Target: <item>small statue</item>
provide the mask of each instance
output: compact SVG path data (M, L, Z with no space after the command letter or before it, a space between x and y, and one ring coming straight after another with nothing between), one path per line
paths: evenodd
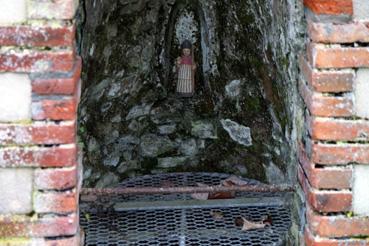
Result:
M185 40L181 45L181 49L182 55L176 59L177 77L176 92L178 96L183 97L191 97L194 95L195 87L195 77L196 65L194 59L192 44L189 40Z

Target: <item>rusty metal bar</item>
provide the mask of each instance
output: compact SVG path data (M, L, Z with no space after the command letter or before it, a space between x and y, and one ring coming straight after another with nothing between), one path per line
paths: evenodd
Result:
M187 193L188 194L201 193L232 192L255 192L266 193L289 192L294 192L296 187L289 185L256 185L234 186L215 186L193 187L186 186L184 187L137 187L97 188L81 188L81 195L129 195L152 194L158 194Z

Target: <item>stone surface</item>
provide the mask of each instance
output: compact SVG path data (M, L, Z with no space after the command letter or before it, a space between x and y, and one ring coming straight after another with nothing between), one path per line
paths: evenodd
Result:
M0 75L0 113L0 121L16 121L29 120L31 116L31 82L28 75L22 74L4 73Z
M363 69L358 69L355 80L354 89L355 103L354 108L355 106L355 111L357 116L365 118L369 118L369 106L368 108L369 102L369 69Z
M0 214L26 214L32 212L32 187L33 171L30 169L14 169L0 168L0 192L1 196L0 203Z
M353 9L354 13L353 15L355 20L362 21L368 21L369 19L369 4L367 0L353 0Z
M217 138L217 135L213 124L209 122L203 121L195 121L197 122L192 122L192 127L191 134L202 139L213 139Z
M192 1L163 0L121 1L107 0L103 1L83 1L79 23L80 46L84 64L83 71L83 91L80 111L79 124L86 130L79 135L87 147L84 154L84 165L91 168L85 185L94 186L105 174L119 170L119 179L144 174L171 171L213 171L237 173L250 178L267 181L265 162L273 161L279 169L288 171L284 178L294 180L295 156L295 139L303 122L301 118L303 111L299 109L301 104L295 84L298 80L297 55L304 41L302 25L303 7L301 1L292 0L250 1L231 2L224 0L208 1L204 0ZM196 94L191 98L178 98L175 93L174 59L179 55L179 40L190 33L195 47L194 55L198 66L196 77ZM252 133L252 145L247 148L231 138L227 131L222 129L220 119L231 119L240 124L249 127ZM158 169L159 159L188 157L188 164L164 169ZM129 135L139 140L124 145L122 138ZM119 157L118 166L104 165L104 160L114 160L113 165ZM128 162L136 163L133 168L128 167Z
M173 168L184 164L188 158L184 157L169 157L165 158L159 158L158 161L158 168Z
M223 119L222 118L221 123L223 127L228 133L231 138L238 143L245 146L251 146L252 144L252 140L251 135L250 128L239 124L229 119Z
M4 25L22 22L26 20L26 4L27 0L14 0L10 1L4 0L0 0L0 14L1 12L0 19L0 25Z
M155 157L175 149L176 146L174 144L169 138L165 137L159 137L155 135L151 134L142 137L141 140L140 146L140 150L143 156L150 157Z
M369 166L364 165L360 166L361 165L355 165L354 167L353 184L353 210L355 214L363 216L369 216L369 194L368 190L369 184Z

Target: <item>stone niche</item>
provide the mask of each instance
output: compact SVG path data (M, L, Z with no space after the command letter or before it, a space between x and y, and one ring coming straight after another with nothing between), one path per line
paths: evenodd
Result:
M298 52L303 42L302 7L300 1L290 0L258 1L252 0L216 1L198 0L189 1L181 0L97 0L93 1L81 1L79 15L78 44L83 61L83 80L82 99L79 111L79 138L83 145L84 185L102 187L111 186L128 177L155 173L188 171L205 172L225 172L272 183L294 182L296 162L296 139L301 128L302 109L296 86L298 78ZM173 70L175 58L179 55L179 44L184 37L194 42L198 70L196 74L196 94L191 98L178 98L175 94Z

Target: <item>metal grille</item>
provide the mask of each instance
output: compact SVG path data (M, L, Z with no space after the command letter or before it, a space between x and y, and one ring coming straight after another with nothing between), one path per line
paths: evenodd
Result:
M98 210L93 206L82 204L81 215L81 225L86 234L86 245L136 245L140 246L153 245L183 246L192 245L206 246L211 245L227 246L246 245L284 245L284 238L290 225L290 219L288 210L279 199L274 199L253 198L252 203L242 202L231 204L232 200L223 201L222 205L215 202L203 205L182 205L171 208L164 208L152 206L156 201L181 200L188 201L189 195L156 195L144 201L144 196L140 196L135 200L137 196L125 198L111 196L109 201L105 200L101 203L110 203L104 210ZM124 182L122 186L132 187L147 186L162 186L164 181L168 184L175 186L194 185L201 183L215 186L230 175L212 174L196 173L198 174L177 174L145 176ZM255 229L243 232L234 222L235 218L242 216L251 221L260 221L266 214L272 218L272 225L261 229ZM137 202L145 206L140 209L127 209L123 206L122 211L114 210L114 204L124 201L128 203ZM221 213L221 218L213 216ZM250 181L254 185L257 181Z

